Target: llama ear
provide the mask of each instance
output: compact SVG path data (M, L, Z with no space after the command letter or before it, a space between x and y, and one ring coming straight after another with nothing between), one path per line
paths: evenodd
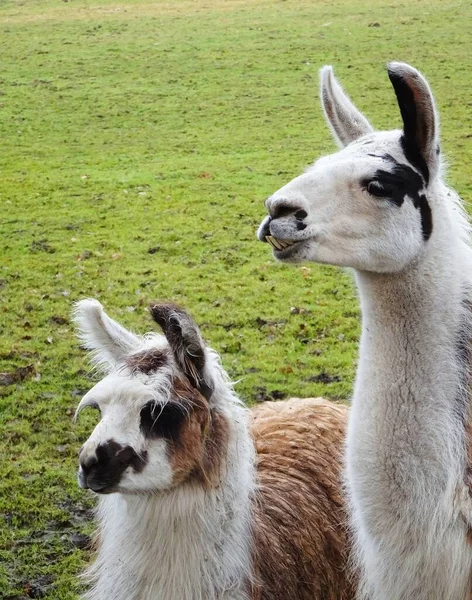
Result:
M97 365L106 369L115 365L140 346L140 338L135 335L110 318L105 312L99 301L92 299L86 299L76 303L74 308L73 319L77 325L79 337L85 348L92 351L92 361Z
M436 111L433 95L425 78L415 69L409 65L404 63L390 62L388 66L388 75L395 91L403 122L403 135L401 141L406 158L423 176L427 184L430 177L430 172L434 173L438 170L439 162L439 118Z
M205 378L205 346L199 328L190 316L181 308L173 304L152 304L150 308L151 316L162 329L167 339L175 359L179 367L190 382L195 387L209 400L213 390L211 385Z
M321 93L321 101L325 114L328 123L338 144L343 147L362 136L374 131L368 120L362 114L353 104L345 93L335 77L331 66L325 66L320 71Z

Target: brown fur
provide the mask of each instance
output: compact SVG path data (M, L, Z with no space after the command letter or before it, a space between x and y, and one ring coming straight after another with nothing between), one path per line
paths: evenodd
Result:
M226 418L213 408L210 408L208 402L201 393L188 382L181 380L175 380L173 387L175 400L181 402L189 413L189 417L183 424L176 441L170 442L169 453L174 475L174 484L179 485L187 479L189 483L197 483L207 487L217 487L220 481L226 452L229 429Z
M251 410L253 436L257 454L257 492L253 500L254 567L251 600L350 600L354 598L354 583L347 569L349 546L345 513L341 490L342 451L348 412L347 407L320 399L293 399L286 401L262 403ZM170 442L169 452L175 485L188 484L215 488L219 484L224 463L229 427L225 417L209 406L205 397L187 381L177 379L174 383L174 401L180 401L189 412L177 439Z
M140 372L145 374L149 374L158 370L164 366L168 361L168 351L154 348L136 353L129 356L126 361L127 366L130 367L133 373Z
M343 448L348 411L347 407L328 402L322 399L292 399L288 401L265 403L253 408L253 433L257 452L258 490L254 505L254 557L256 582L252 591L252 600L347 600L353 598L355 583L350 580L347 567L349 548L345 511L341 491L341 476Z
M203 341L198 327L188 313L180 307L172 303L154 303L149 307L152 317L162 329L172 351L174 358L182 371L188 379L208 400L211 396L212 390L204 378L205 353Z

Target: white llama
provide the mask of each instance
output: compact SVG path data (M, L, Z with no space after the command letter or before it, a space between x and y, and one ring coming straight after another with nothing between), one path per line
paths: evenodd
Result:
M152 305L151 313L166 335L136 336L108 317L99 302L88 299L77 304L76 319L84 345L94 353L96 363L108 374L80 401L78 412L88 405L99 409L102 418L80 451L79 484L99 494L97 557L86 574L92 586L85 597L91 600L344 600L355 597L346 566L349 555L340 480L340 464L348 410L320 399L296 400L259 405L250 414L236 396L215 352L204 346L199 330L188 314L174 305Z
M471 316L472 264L469 227L458 196L443 183L438 138L438 118L429 85L416 69L401 63L390 63L387 72L395 91L403 120L403 130L375 132L364 116L355 108L338 83L330 66L321 70L321 98L326 118L342 150L320 159L303 174L284 186L265 202L269 215L260 225L258 237L272 244L276 259L286 262L310 261L354 268L363 317L359 364L348 430L346 476L359 565L362 571L359 597L374 600L463 600L471 597L472 547L469 535L472 503L467 486L470 358L469 345Z

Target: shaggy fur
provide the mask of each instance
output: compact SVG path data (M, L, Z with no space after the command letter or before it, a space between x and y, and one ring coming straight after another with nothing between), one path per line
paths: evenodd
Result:
M318 399L281 402L246 410L235 395L215 353L204 346L197 327L184 311L170 305L152 306L152 313L171 336L171 342L153 333L143 338L135 336L111 320L96 301L79 302L76 315L81 337L108 374L82 399L78 410L91 405L100 408L103 417L80 452L79 483L100 493L97 514L99 529L97 557L86 574L91 586L85 598L94 600L345 600L353 597L346 570L348 540L340 491L341 449L345 431L347 409ZM139 472L122 461L138 456L142 459ZM120 465L110 477L106 472L106 458L110 465Z
M318 160L311 168L270 197L266 203L269 214L259 229L259 237L272 243L276 258L289 262L312 261L354 268L363 316L359 364L348 431L346 476L357 551L355 557L361 571L359 598L373 600L471 600L472 560L470 537L472 506L468 477L468 430L470 419L470 356L472 268L469 227L458 196L444 185L438 137L439 123L431 90L423 76L407 64L390 63L389 74L404 122L402 131L376 132L345 95L329 66L321 71L321 97L327 120L343 150ZM307 212L300 230L297 215L300 210Z
M297 399L263 404L251 410L253 421L253 433L257 456L257 493L254 509L255 572L260 583L253 593L253 600L312 600L347 599L353 597L353 587L347 576L347 555L345 509L339 484L342 461L342 442L344 438L348 408L318 399Z

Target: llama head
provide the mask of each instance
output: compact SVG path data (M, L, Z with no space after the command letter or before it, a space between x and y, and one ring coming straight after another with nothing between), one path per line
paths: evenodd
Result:
M79 484L98 493L157 493L185 484L217 485L220 477L227 425L220 395L214 389L221 385L222 372L216 357L204 344L198 327L187 313L175 305L155 304L150 307L151 315L163 330L164 335L152 334L137 336L124 328L105 313L101 304L95 300L83 300L76 305L75 318L81 340L86 348L92 351L93 360L105 373L105 377L82 398L77 410L77 414L87 406L100 410L101 419L81 449L79 456Z
M266 200L268 215L258 229L258 238L272 245L275 258L285 262L313 261L375 272L396 272L404 268L419 256L432 235L435 205L430 196L430 188L438 176L440 165L438 138L439 124L433 97L427 82L420 73L405 63L389 63L388 74L395 91L403 122L403 129L377 133L348 98L335 78L331 66L321 69L321 100L327 121L341 149L337 153L321 158L303 174L283 187Z

